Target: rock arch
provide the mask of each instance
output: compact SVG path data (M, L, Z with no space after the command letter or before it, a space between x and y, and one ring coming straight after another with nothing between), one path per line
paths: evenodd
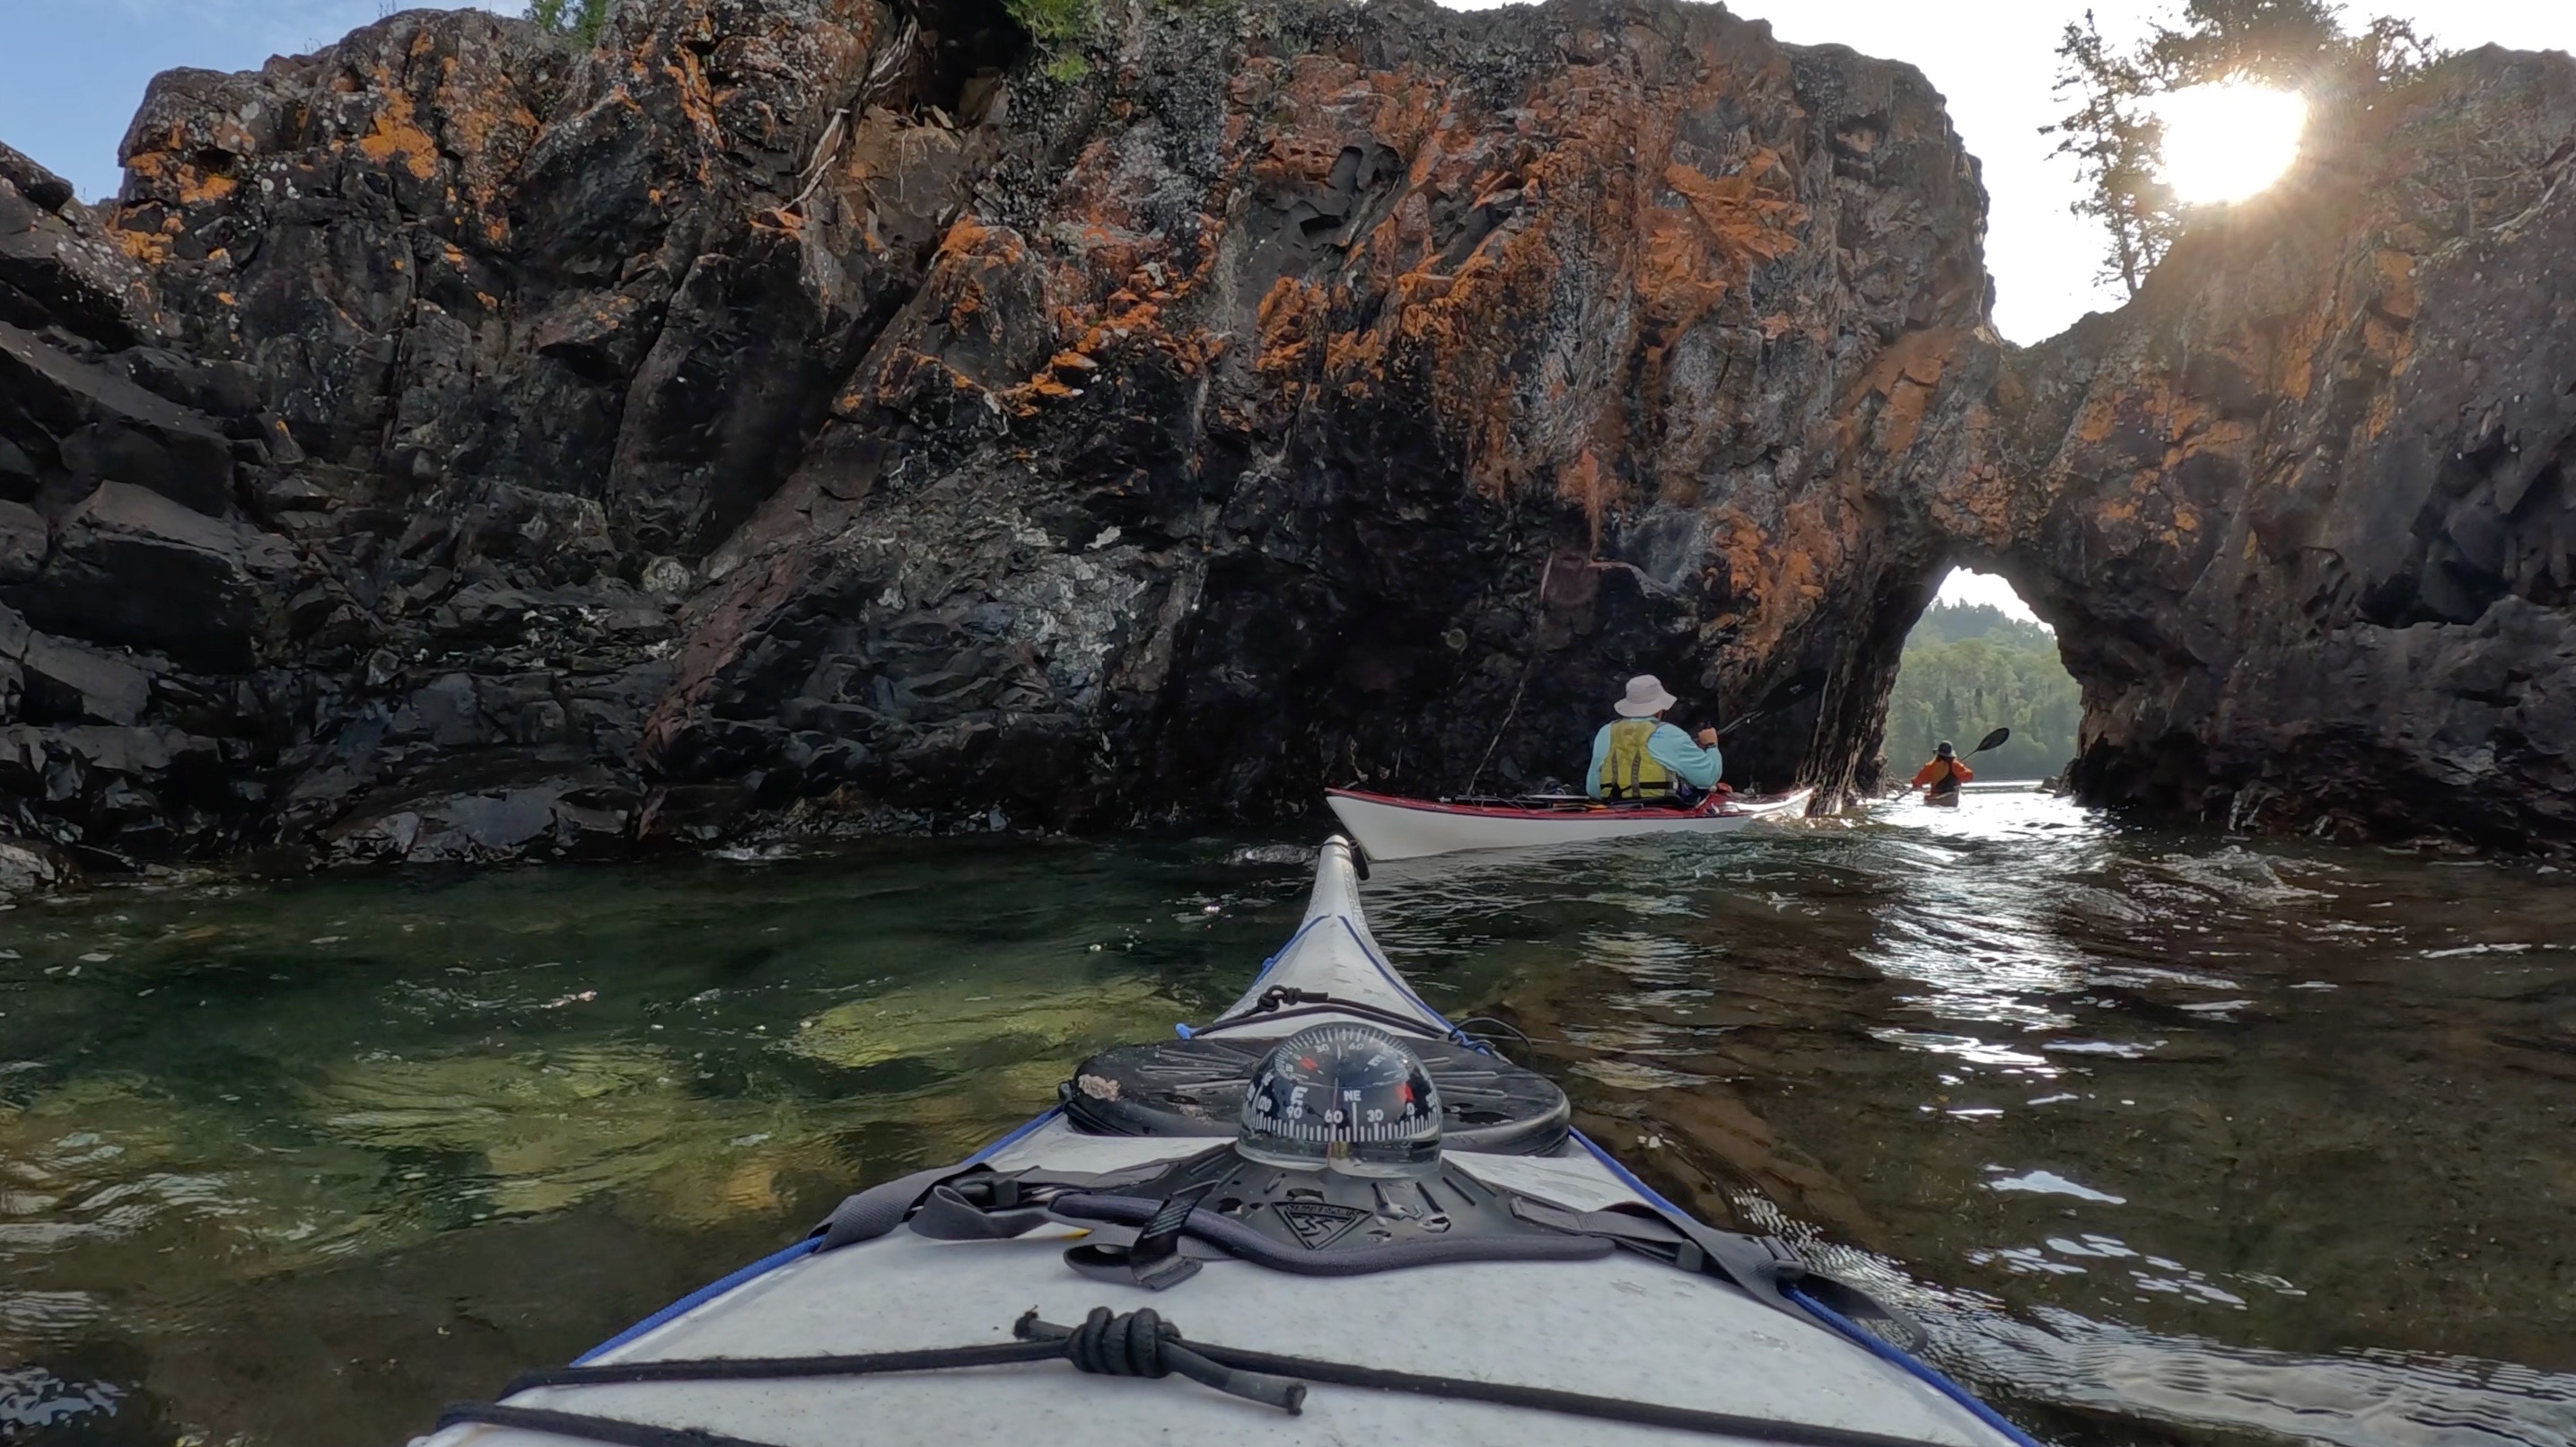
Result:
M2567 490L2564 459L2576 455L2576 348L2557 319L2576 288L2576 194L2562 184L2576 155L2576 60L2488 49L2453 61L2402 99L2322 138L2301 172L2275 193L2187 236L2130 306L2012 357L1998 395L1998 467L2021 480L1997 526L1978 535L2057 625L2088 705L2079 787L2091 797L2238 827L2373 838L2437 832L2509 847L2563 846L2575 836L2576 494Z
M915 52L896 10L847 0L646 0L589 56L480 12L401 14L253 76L165 76L128 137L126 194L100 215L20 156L0 160L0 648L19 676L0 772L19 830L114 859L268 845L340 856L489 857L771 829L829 833L971 819L1093 827L1182 815L1302 820L1328 781L1442 792L1560 779L1624 675L1655 671L1709 719L1761 711L1729 745L1741 782L1866 785L1903 636L1954 558L2002 570L2055 623L2089 705L2081 783L2092 796L2243 825L2527 840L2576 834L2571 705L2568 271L2576 97L2565 57L2472 55L2346 138L2288 190L2186 240L2133 306L2024 351L1990 332L1979 175L1920 74L1675 0L1569 0L1503 11L1263 0L1248 11L1120 10L1063 61L994 38ZM121 598L110 638L80 600Z

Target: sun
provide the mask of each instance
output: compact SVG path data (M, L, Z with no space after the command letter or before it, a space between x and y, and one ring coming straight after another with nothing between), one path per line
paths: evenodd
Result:
M2185 205L2225 203L2250 198L2276 181L2298 156L2307 117L2307 104L2301 94L2246 84L2227 83L2196 86L2171 93L2158 102L2158 115L2163 122L2162 177Z

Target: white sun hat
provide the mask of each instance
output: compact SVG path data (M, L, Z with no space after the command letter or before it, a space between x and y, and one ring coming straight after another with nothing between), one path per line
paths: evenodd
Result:
M1665 690L1655 675L1639 675L1628 680L1624 698L1614 706L1614 711L1623 717L1632 718L1650 717L1673 707L1678 701Z

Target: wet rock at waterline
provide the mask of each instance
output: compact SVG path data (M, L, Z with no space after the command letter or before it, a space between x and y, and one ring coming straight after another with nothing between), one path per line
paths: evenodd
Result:
M162 857L495 859L786 834L1303 816L1326 782L1441 793L1562 778L1624 674L1660 673L1699 723L1771 708L1727 741L1736 783L1866 785L1902 636L1952 558L1987 558L2029 585L2094 699L2088 789L2300 824L2333 781L2274 767L2334 689L2456 673L2455 707L2374 754L2474 805L2380 804L2370 828L2487 828L2504 810L2549 833L2570 797L2514 688L2556 698L2542 640L2567 617L2557 585L2484 590L2358 663L2261 641L2306 636L2286 583L2182 603L2204 553L2122 520L2188 494L2193 538L2233 537L2241 476L2298 466L2335 497L2238 530L2287 538L2329 513L2362 530L2443 465L2383 448L2366 474L2322 439L2344 420L2421 440L2444 399L2372 381L2370 336L2327 329L2304 402L2274 368L2202 363L2183 292L2237 278L2324 319L2380 211L2333 209L2272 252L2240 241L2186 248L2139 307L2009 362L1986 324L1982 189L1932 90L1908 67L1788 45L1712 6L1592 0L1469 15L1413 3L1109 9L1082 43L1039 54L989 0L637 0L590 54L482 11L405 13L249 75L177 71L155 83L125 142L126 192L98 213L25 158L0 152L0 603L8 606L0 782L15 831L96 870ZM2444 512L2467 520L2371 576L2419 581L2530 531L2537 483ZM2554 277L2547 207L2519 230L2487 191L2475 245L2513 248L2516 297ZM2212 389L2214 425L2149 449L2140 400ZM2491 55L2468 62L2475 97L2560 94L2546 64ZM2228 754L2207 743L2216 679L2279 665L2269 693L2226 687ZM2465 316L2505 293L2428 260ZM2537 147L2560 113L2543 104L2494 144ZM2433 182L2373 206L2439 211ZM2458 333L2504 349L2503 314Z

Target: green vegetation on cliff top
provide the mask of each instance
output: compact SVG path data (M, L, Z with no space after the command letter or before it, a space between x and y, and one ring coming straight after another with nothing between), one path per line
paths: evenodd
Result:
M2120 281L2131 296L2186 227L2185 208L2163 175L2164 124L2157 103L2169 94L2203 85L2249 83L2300 92L2310 105L2310 129L2331 128L2390 89L2416 80L2449 55L2403 19L2378 15L2354 33L2343 29L2341 7L2326 0L2185 0L2177 24L2155 23L2144 41L2124 50L2105 39L2092 11L2063 30L2056 93L2076 107L2040 134L2059 138L2055 154L2076 160L2086 190L2070 209L2100 221L2106 233L2102 279Z
M1054 45L1078 38L1092 25L1094 0L1004 0L1004 9L1032 39L1042 45ZM567 37L583 45L596 44L616 0L529 0L525 16L547 31ZM1049 72L1061 80L1078 80L1083 72L1077 59L1069 74L1056 73L1067 68L1060 60Z
M526 16L546 30L570 37L584 45L595 44L607 20L612 0L530 0Z
M1004 0L1004 7L1009 14L1032 39L1042 45L1052 45L1078 38L1089 29L1093 19L1093 0Z

